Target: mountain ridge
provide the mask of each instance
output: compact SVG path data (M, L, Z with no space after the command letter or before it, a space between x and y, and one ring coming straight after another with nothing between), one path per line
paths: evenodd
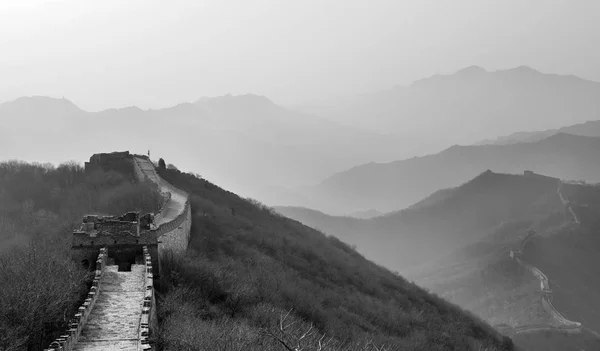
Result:
M536 200L545 196L555 199L551 202L558 207L562 205L555 195L558 179L539 175L498 173L488 170L452 189L449 194L433 200L428 205L414 206L386 213L380 216L368 219L351 218L346 216L333 216L314 209L294 207L275 207L276 211L312 227L316 228L357 246L360 252L384 265L393 269L407 269L441 256L445 251L465 245L471 240L481 237L500 223L511 218L520 218L523 213L534 211Z
M93 112L82 110L68 100L44 97L25 97L0 104L0 120L11 127L0 130L3 147L1 156L32 161L45 160L60 162L59 155L71 155L82 162L88 155L98 152L109 140L113 149L147 149L164 155L186 169L204 169L204 174L241 193L269 203L277 203L280 197L277 190L264 191L270 187L303 185L313 183L332 173L356 164L373 160L391 160L404 153L395 137L343 126L320 117L282 108L263 96L247 94L239 96L228 95L175 105L167 108L142 110L134 106ZM180 131L178 138L166 134L160 143L155 140L161 129L172 128ZM32 139L46 147L35 152L20 146L30 143ZM74 153L68 150L74 143L79 146ZM180 152L181 147L185 150L203 150L203 152Z
M303 203L290 203L288 204L318 209L327 213L351 212L355 209L370 207L385 212L395 211L411 205L438 190L448 188L467 181L488 168L503 173L520 173L527 169L544 174L554 174L560 178L574 180L600 181L600 168L596 166L600 161L600 156L596 156L600 148L600 138L576 135L565 133L557 133L536 142L502 145L455 145L435 154L384 163L373 162L353 167L346 171L336 173L316 185L304 189L305 198Z
M397 86L387 90L331 102L296 106L297 110L308 112L336 121L375 131L393 131L407 140L406 144L414 148L416 155L435 152L454 144L472 144L482 139L492 139L500 135L506 135L518 130L551 129L598 118L597 112L600 108L600 83L572 75L548 74L527 66L521 66L502 70L488 71L481 67L471 66L450 74L439 74L417 80L406 86ZM431 137L430 131L431 125L444 132Z

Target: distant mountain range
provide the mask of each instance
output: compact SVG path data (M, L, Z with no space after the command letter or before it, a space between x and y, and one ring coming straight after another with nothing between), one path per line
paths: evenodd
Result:
M488 170L462 185L451 190L447 190L414 207L368 219L360 219L348 217L332 216L311 209L295 207L274 207L280 213L356 246L361 253L385 266L402 271L423 263L448 255L454 250L479 240L489 234L503 222L533 217L544 206L563 208L556 193L558 183L556 178L534 177L494 173Z
M367 163L333 175L317 185L298 190L304 194L304 202L287 202L298 206L311 208L332 214L350 213L359 208L373 208L383 212L389 212L405 208L421 200L440 189L448 188L467 181L487 169L507 173L520 173L527 169L542 174L551 174L563 179L572 180L600 181L600 138L558 133L536 142L502 145L453 146L436 154L387 163Z
M541 131L519 132L513 133L505 136L501 136L494 139L487 139L476 143L475 145L502 145L537 141L558 133L565 133L584 136L591 136L596 137L600 136L600 120L595 121L588 121L584 123L581 123L556 129L550 129Z
M408 145L414 144L425 153L431 153L455 144L468 145L483 139L490 139L522 130L537 130L556 129L566 125L600 119L600 83L586 80L570 75L545 74L526 66L491 72L473 65L448 75L437 75L416 81L408 86L398 86L392 89L350 98L318 102L294 107L299 110L315 114L333 121L357 127L379 131L392 131L406 140ZM414 156L424 155L415 152Z
M84 161L90 154L107 149L145 153L149 148L153 158L164 157L168 163L178 164L185 169L194 169L245 196L252 196L268 202L277 202L270 197L268 187L295 186L314 183L337 171L371 160L391 160L411 154L399 147L398 138L348 127L308 114L288 110L276 105L264 96L250 95L203 98L196 101L158 110L144 110L134 107L93 112L84 111L68 100L43 97L26 97L0 104L0 159L18 158L33 161L41 160L55 162L62 161L68 156ZM279 191L274 189L274 194L278 197Z
M544 166L544 162L555 162L532 154L533 165L525 154L516 158L523 161L513 167L504 167L493 151L448 145L469 144L522 130L543 130L542 134L536 132L513 136L507 139L533 141L561 132L600 137L600 127L580 126L581 132L558 129L562 126L600 119L600 84L572 76L545 74L527 67L490 72L474 65L449 75L437 75L385 91L289 109L276 105L266 97L253 94L207 98L158 110L144 110L134 107L93 112L84 111L68 100L43 97L25 97L0 104L0 159L17 158L32 161L61 162L67 155L83 162L88 155L108 148L144 153L150 148L152 158L161 157L186 169L192 169L243 196L253 197L270 205L295 205L313 208L333 214L348 215L367 209L385 212L401 209L442 188L466 181L486 169L510 172L536 167L538 171L591 180L578 162ZM475 158L480 154L488 160ZM564 165L562 172L554 171Z

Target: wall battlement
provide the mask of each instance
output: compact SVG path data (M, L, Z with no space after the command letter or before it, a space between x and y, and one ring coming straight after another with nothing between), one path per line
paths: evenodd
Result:
M144 279L144 285L146 288L142 310L142 314L140 319L138 331L139 331L138 350L151 350L148 339L152 330L156 330L157 325L156 303L153 284L152 261L148 248L144 246L144 258L146 269L146 273Z
M140 216L139 212L129 212L119 216L106 216L88 215L84 216L81 226L77 229L73 231L72 244L72 249L85 248L115 247L132 246L157 245L157 228L154 222L154 214L148 214Z
M100 248L96 263L96 270L92 285L83 304L79 307L78 311L68 324L68 329L64 335L62 335L50 344L49 348L43 350L46 351L72 351L84 327L102 289L101 283L101 279L104 273L108 256L108 250L105 248Z
M157 174L153 164L147 156L133 155L127 151L93 155L85 165L86 172L98 169L123 169L134 172L138 180L150 180L157 185L165 200L157 215L149 214L140 216L139 212L129 212L119 216L106 216L88 215L84 217L80 226L72 234L72 251L74 260L80 259L82 264L89 265L98 254L96 275L86 301L79 311L67 332L51 344L47 351L73 351L100 292L100 281L108 264L107 283L113 289L115 273L128 281L142 278L131 276L129 270L140 272L140 263L144 264L143 281L144 293L137 324L137 336L132 339L122 339L124 331L118 330L118 338L113 342L135 342L137 350L152 350L148 338L152 332L157 330L156 301L154 291L153 280L159 273L161 253L168 250L182 255L186 250L189 242L191 225L191 207L188 194L165 181ZM103 315L107 306L114 306L115 301L120 299L122 295L115 295L115 290L108 289L103 296L89 328L96 328L99 322L110 331L116 325L122 325L122 321L113 320L105 323ZM89 343L85 332L77 350L87 350L83 345ZM114 318L125 318L119 310ZM112 340L97 340L106 343Z

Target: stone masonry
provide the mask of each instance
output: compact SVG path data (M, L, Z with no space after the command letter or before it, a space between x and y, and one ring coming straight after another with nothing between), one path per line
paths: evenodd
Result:
M112 162L131 162L138 180L148 179L156 184L164 196L165 202L159 213L141 216L136 212L129 212L120 217L110 216L101 217L90 215L85 217L81 227L73 232L73 241L72 246L73 258L88 266L100 252L96 265L96 276L88 298L75 317L68 335L62 336L50 345L49 351L150 350L149 337L157 325L153 280L158 272L160 252L167 250L180 254L184 253L189 242L191 223L191 208L188 194L166 182L157 174L151 161L145 156L130 155L128 151L119 153L93 155L86 165L86 170L92 170L96 167L110 167Z
M80 351L118 350L137 351L138 341L138 331L145 290L144 280L145 270L145 265L132 265L130 272L119 272L116 265L107 266L101 282L103 289L74 349Z

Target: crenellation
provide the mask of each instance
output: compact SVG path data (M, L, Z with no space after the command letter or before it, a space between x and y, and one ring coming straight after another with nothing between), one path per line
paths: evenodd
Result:
M97 299L98 293L100 290L100 279L104 272L108 255L108 250L105 248L100 248L96 263L96 271L92 285L84 302L78 309L76 314L74 316L68 323L69 328L64 335L62 335L49 345L49 348L44 351L72 351L78 339L80 334L84 327Z
M86 165L86 171L95 167L110 168L111 164L126 161L134 164L133 171L140 180L148 179L157 184L164 200L160 210L156 215L151 213L141 215L137 212L128 212L120 216L110 216L88 215L84 216L81 224L72 234L72 257L96 272L91 287L84 302L68 325L66 333L54 342L49 350L73 350L77 341L81 341L76 350L88 350L88 346L94 344L94 351L100 347L115 347L116 343L128 349L151 350L152 346L149 339L157 327L156 303L153 280L159 275L160 254L166 250L181 254L185 252L189 243L191 223L191 208L188 194L163 180L157 173L148 157L133 155L126 151L108 154L95 154ZM81 333L89 318L95 304L99 310L95 314L82 337ZM107 259L111 262L107 269ZM110 315L105 315L108 308ZM93 257L99 252L98 258ZM138 326L133 330L133 324ZM137 336L133 338L134 330Z
M139 323L138 350L150 350L151 346L148 339L151 335L153 325L156 324L156 313L154 293L152 267L152 259L148 247L144 247L143 249L146 271L144 282L146 288L143 301L142 310L142 314Z

